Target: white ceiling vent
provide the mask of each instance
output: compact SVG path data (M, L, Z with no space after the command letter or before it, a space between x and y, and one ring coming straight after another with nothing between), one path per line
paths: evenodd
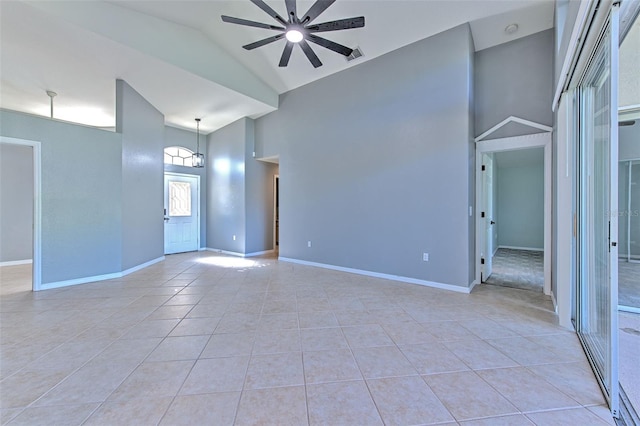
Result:
M362 51L359 47L355 47L350 55L346 56L347 61L351 61L361 57L363 56L363 52Z

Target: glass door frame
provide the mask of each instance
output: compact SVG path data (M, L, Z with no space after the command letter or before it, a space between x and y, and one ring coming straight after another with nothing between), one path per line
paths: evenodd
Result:
M618 256L618 110L617 106L618 74L619 4L614 4L593 50L593 54L576 90L578 120L576 194L577 221L575 314L574 319L578 336L614 417L619 417L618 350L618 296L617 292ZM588 186L592 166L596 164L595 137L590 131L595 127L594 114L590 114L594 106L594 100L587 85L593 69L600 61L608 59L604 65L605 75L598 78L609 78L608 109L608 145L602 153L603 181L591 183L603 185L599 195L594 185ZM608 250L608 255L601 256L601 261L606 258L605 280L597 281L597 267L598 250ZM594 239L606 240L606 245L594 246ZM604 301L593 294L599 292L605 295ZM602 196L600 207L594 194ZM596 222L600 213L601 224ZM598 207L607 210L597 212ZM593 271L594 278L588 274Z

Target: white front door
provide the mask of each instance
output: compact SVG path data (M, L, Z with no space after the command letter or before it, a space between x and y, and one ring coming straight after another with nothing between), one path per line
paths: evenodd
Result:
M164 240L165 254L195 251L199 249L199 176L165 173L164 180L164 203L165 213Z
M486 281L492 273L492 260L494 249L494 230L495 228L493 198L494 185L493 180L493 153L488 154L483 154L482 163L483 169L482 173L483 181L483 211L485 231L484 246L482 257L484 260L482 271L482 282Z

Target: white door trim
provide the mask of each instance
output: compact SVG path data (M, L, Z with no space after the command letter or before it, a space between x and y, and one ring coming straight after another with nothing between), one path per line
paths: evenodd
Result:
M278 206L279 188L279 174L275 174L273 177L273 186L274 190L273 203L273 250L279 249L279 245L276 244L279 238L277 230L278 226L277 225L277 221L279 221L278 213L278 209L277 204Z
M196 213L197 217L196 221L197 245L196 252L201 250L200 236L201 232L201 192L201 178L199 175L182 173L172 172L166 172L165 170L163 178L163 186L166 177L169 176L196 178L197 182L196 195L197 193L196 208ZM164 187L163 191L167 189Z
M481 265L479 256L484 245L484 229L479 212L482 208L482 169L482 154L496 152L540 147L544 148L544 284L543 289L545 295L551 295L551 259L552 235L551 231L552 207L552 132L545 132L529 135L481 141L476 143L476 257L476 282L480 283Z
M514 122L523 125L546 132L552 132L552 127L539 123L517 117L511 116L501 122L497 124L479 136L475 138L475 143L482 141L493 133L510 123Z
M42 245L41 232L42 219L41 210L41 142L0 136L0 143L18 145L31 146L33 150L34 195L33 210L33 252L32 275L32 290L37 291L41 290L41 249Z

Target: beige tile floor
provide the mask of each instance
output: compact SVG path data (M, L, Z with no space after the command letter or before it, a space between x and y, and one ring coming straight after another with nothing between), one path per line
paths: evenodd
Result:
M507 425L612 424L601 394L574 334L558 326L548 299L536 293L494 286L480 286L470 295L286 263L266 258L249 260L204 253L172 255L162 262L120 279L34 293L30 291L28 267L5 267L0 270L0 411L2 424L175 425L233 424L324 425L413 424Z
M619 368L620 385L626 394L627 398L637 415L640 411L640 370L638 367L640 364L640 314L625 312L619 312L619 351L620 355Z

